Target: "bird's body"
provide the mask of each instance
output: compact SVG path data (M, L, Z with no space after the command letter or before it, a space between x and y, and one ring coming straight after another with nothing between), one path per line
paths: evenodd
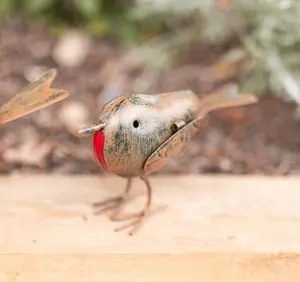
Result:
M176 131L173 125L180 120L184 126L196 118L199 107L199 99L193 92L187 91L181 92L167 93L155 95L146 95L138 94L119 97L106 105L101 112L96 118L94 124L103 123L107 125L94 135L94 150L97 157L103 168L108 172L116 174L123 177L130 177L139 176L145 173L144 166L147 160L156 149L173 135Z
M253 95L233 95L226 93L213 94L201 99L190 90L151 95L137 94L119 96L107 103L96 117L92 126L77 131L79 135L94 133L93 145L95 154L99 162L106 171L128 179L127 187L123 196L114 198L96 205L98 207L109 204L103 210L117 208L111 219L120 219L121 207L127 197L131 187L132 178L139 177L146 183L148 195L144 210L134 215L138 218L134 222L119 229L134 226L130 234L135 233L141 225L149 211L151 202L151 187L147 175L164 167L172 158L181 153L191 139L201 128L202 119L211 111L222 108L251 104L257 101Z

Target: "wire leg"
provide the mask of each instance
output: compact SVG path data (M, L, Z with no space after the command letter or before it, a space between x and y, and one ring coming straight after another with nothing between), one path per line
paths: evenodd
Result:
M132 186L132 178L128 178L127 180L127 184L124 192L121 196L113 197L107 199L101 202L96 203L92 206L97 209L95 213L96 214L98 215L110 210L115 210L115 213L113 214L119 214L120 211L127 199Z
M120 217L115 216L115 217L111 219L115 220L119 220L117 221L132 219L132 218L136 218L135 220L125 225L119 227L115 229L116 232L124 230L124 229L132 227L132 228L129 233L131 236L137 233L140 229L144 223L149 213L152 200L152 188L150 183L147 177L145 176L141 176L143 177L140 177L144 182L146 186L147 190L147 200L145 205L142 211L132 214L126 216Z

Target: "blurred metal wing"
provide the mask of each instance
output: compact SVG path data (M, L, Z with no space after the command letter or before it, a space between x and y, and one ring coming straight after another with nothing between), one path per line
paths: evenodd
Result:
M13 97L12 99L2 106L0 108L0 125L16 119L31 113L39 110L66 98L70 95L66 90L57 89L53 89L49 88L57 73L56 69L50 69L38 80L30 84L20 92Z

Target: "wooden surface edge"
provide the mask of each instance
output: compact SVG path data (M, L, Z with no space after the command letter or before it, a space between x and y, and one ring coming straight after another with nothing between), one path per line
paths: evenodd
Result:
M103 254L186 253L194 252L199 253L214 252L218 253L245 252L249 254L262 253L276 254L280 252L289 253L300 253L300 211L299 207L300 191L300 178L258 177L189 176L173 177L152 177L153 191L153 209L163 207L161 211L149 217L141 230L133 237L124 232L114 232L114 228L123 223L110 221L109 214L96 215L92 204L121 194L127 181L118 177L74 176L38 176L0 178L0 253L5 254L17 253L30 254L62 254L66 253ZM124 212L138 211L145 204L145 188L142 181L136 180L132 193L132 200L127 203Z
M198 281L231 282L271 282L276 281L293 282L298 281L300 274L300 254L254 254L232 253L195 253L193 254L102 254L85 255L77 254L66 255L62 254L58 255L54 254L22 254L0 255L0 281L3 282L21 281L32 282L62 281L67 282L85 281L118 282L133 282L137 281L150 282L161 281L170 282Z

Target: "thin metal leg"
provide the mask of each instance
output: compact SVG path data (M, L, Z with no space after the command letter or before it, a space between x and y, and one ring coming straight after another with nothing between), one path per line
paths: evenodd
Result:
M143 176L144 177L140 177L144 182L146 186L147 190L147 200L145 205L142 211L126 216L118 220L127 220L129 219L138 217L138 218L134 220L134 221L115 229L115 231L120 231L133 226L133 227L129 233L131 236L137 233L140 229L144 223L149 213L151 205L152 199L152 188L150 183L147 177Z
M98 215L107 211L110 210L116 209L116 210L115 214L119 212L121 207L128 198L128 196L132 186L132 178L128 178L127 180L127 184L124 192L121 196L113 197L110 198L104 201L96 203L92 206L98 210L95 213Z

